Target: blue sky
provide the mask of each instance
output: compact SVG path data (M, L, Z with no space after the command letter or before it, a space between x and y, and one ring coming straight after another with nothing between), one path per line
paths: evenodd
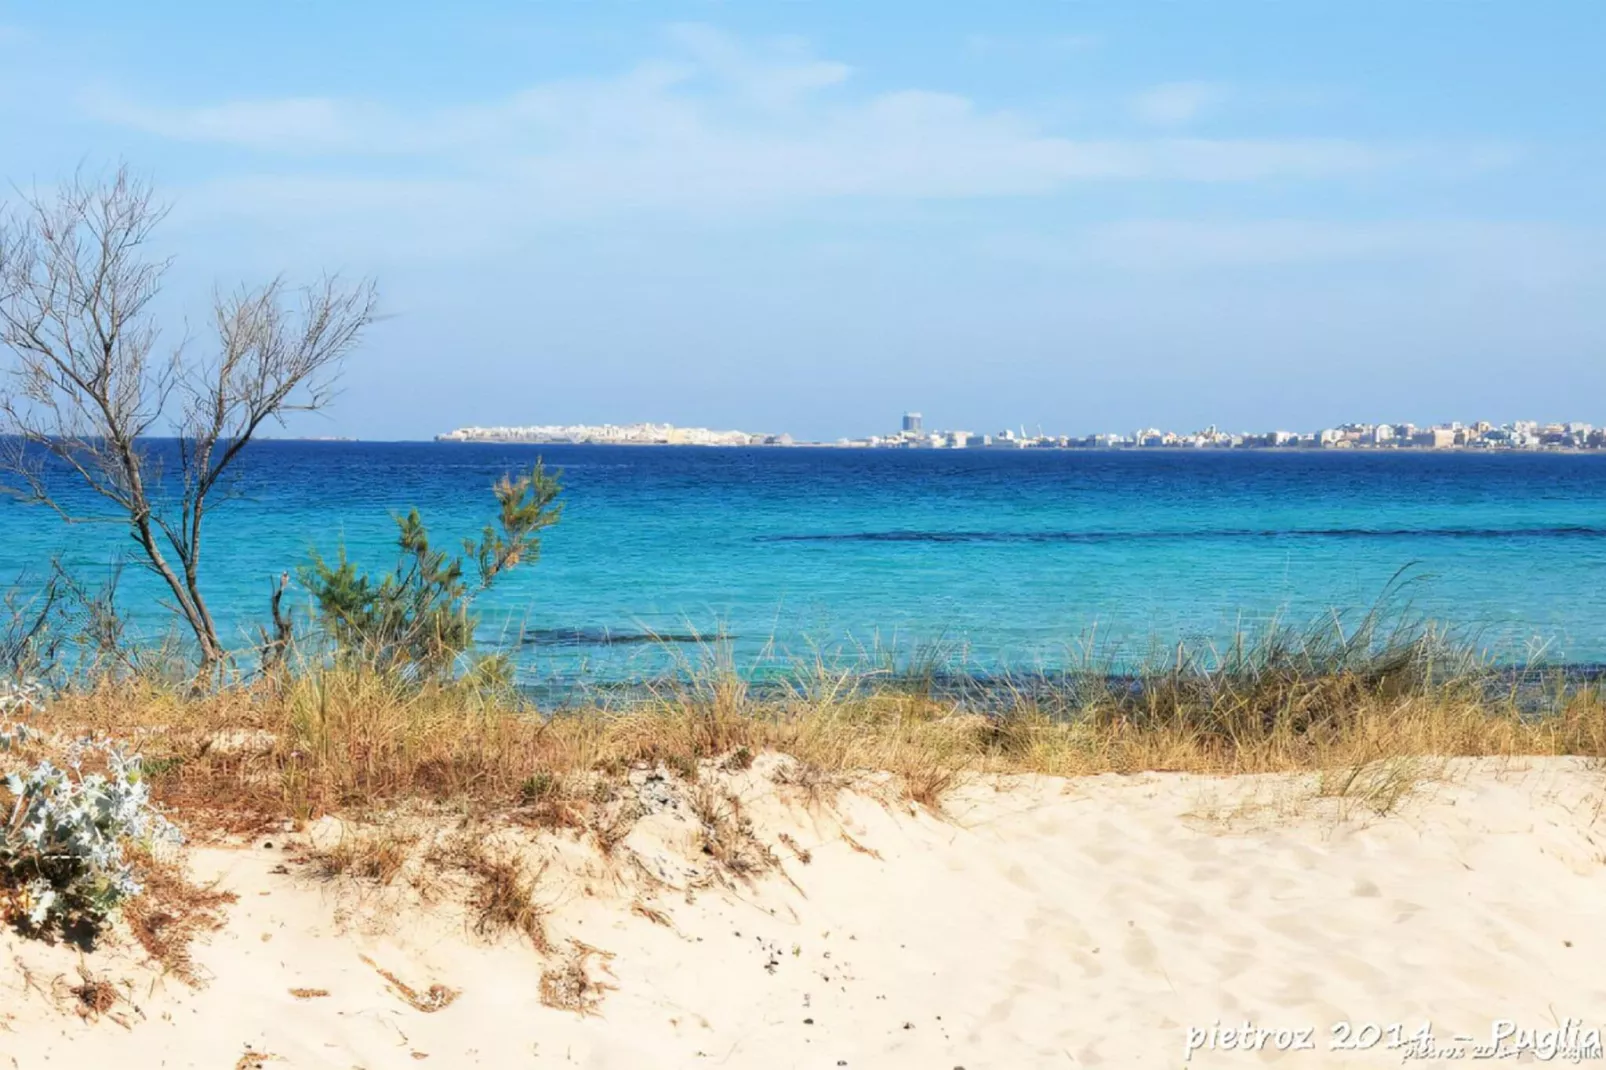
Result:
M164 236L177 258L168 305L175 319L202 316L211 286L330 268L377 275L390 314L352 363L337 408L302 432L412 439L463 424L658 420L829 438L889 429L905 407L942 426L1096 432L1138 427L1309 428L1346 420L1569 418L1606 423L1606 22L1597 0L1212 0L965 3L597 0L209 4L0 3L0 176L22 185L124 158L157 181L176 206Z

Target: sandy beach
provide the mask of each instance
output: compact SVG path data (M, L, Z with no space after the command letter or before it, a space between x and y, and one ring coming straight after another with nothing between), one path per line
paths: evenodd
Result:
M865 786L812 802L781 786L787 759L763 754L750 770L722 776L775 865L741 879L700 851L684 783L640 773L632 778L649 811L606 858L588 838L510 828L486 834L545 863L537 886L548 950L519 937L478 937L449 884L316 879L305 857L319 843L361 834L327 820L300 832L189 852L194 874L238 895L223 928L196 943L198 988L159 974L114 935L91 955L4 936L7 968L0 972L0 1057L5 1065L205 1068L467 1066L945 1068L1401 1065L1425 1022L1443 1049L1489 1043L1500 1019L1578 1045L1606 1023L1606 831L1602 774L1578 759L1446 763L1383 815L1359 796L1320 794L1314 776L1212 778L1172 774L977 779L951 792L938 815ZM116 1005L92 1012L71 994L85 971L116 985ZM555 985L579 1010L551 1007Z

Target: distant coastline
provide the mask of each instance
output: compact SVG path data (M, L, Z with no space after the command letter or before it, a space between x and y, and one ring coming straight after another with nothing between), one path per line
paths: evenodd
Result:
M727 446L794 445L790 435L756 434L742 431L679 427L669 424L638 423L622 425L545 425L502 427L463 427L434 436L436 442L465 442L543 444L666 445Z
M896 433L828 442L794 440L791 435L693 427L685 428L665 423L464 427L433 436L435 442L660 446L746 447L767 446L859 449L931 449L1156 451L1245 450L1282 452L1329 451L1472 453L1507 452L1606 453L1606 430L1578 422L1546 424L1526 420L1498 426L1487 422L1446 424L1420 428L1411 424L1347 424L1314 432L1225 433L1212 426L1188 435L1148 428L1129 435L1058 436L1005 430L992 435L960 431L923 429L918 413L905 414L902 429Z
M1606 450L1606 429L1578 421L1546 423L1529 419L1497 424L1487 421L1438 423L1424 427L1411 423L1347 423L1310 432L1280 430L1229 432L1212 425L1196 432L1182 433L1150 427L1129 434L1055 435L1005 429L995 434L978 434L970 431L926 428L921 412L905 412L898 432L854 440L843 440L840 445L873 448L986 449L1104 449L1257 450L1468 451L1472 452L1505 451L1585 452Z

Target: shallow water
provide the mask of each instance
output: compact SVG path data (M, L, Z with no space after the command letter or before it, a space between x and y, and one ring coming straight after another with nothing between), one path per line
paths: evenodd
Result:
M722 649L740 666L770 659L942 656L980 671L1050 669L1084 661L1088 647L1136 655L1181 641L1218 642L1276 616L1301 624L1337 607L1363 612L1403 568L1408 577L1396 605L1458 625L1501 661L1606 662L1606 458L1589 455L1272 452L892 451L266 442L250 449L235 499L216 510L203 567L212 608L230 639L248 644L266 615L271 583L317 548L377 569L394 564L394 513L417 505L441 546L475 534L491 516L491 480L540 456L565 471L565 519L545 538L540 564L513 572L483 603L482 639L518 642L524 678L580 675L601 681L636 676L709 654L697 637L729 636ZM42 565L54 552L82 572L133 549L125 530L110 525L65 527L45 509L0 503L0 575ZM163 624L154 584L129 561L121 593L132 621L146 630Z

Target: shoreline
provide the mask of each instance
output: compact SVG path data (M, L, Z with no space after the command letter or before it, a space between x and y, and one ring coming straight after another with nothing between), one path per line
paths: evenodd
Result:
M1113 696L1125 701L1141 701L1147 689L1172 685L1178 678L1161 671L1112 672L1068 670L1038 670L1030 673L930 671L849 673L829 678L847 694L912 693L963 711L1001 716L1028 704L1074 716L1078 708ZM1550 666L1491 665L1476 673L1457 673L1456 683L1487 700L1500 700L1525 714L1544 715L1564 706L1571 696L1606 680L1606 661ZM664 695L713 686L706 674L691 673L616 680L555 679L517 684L518 692L557 714L589 707L600 698L620 701L620 709L660 700ZM816 678L783 669L772 676L741 676L743 690L756 702L783 702L804 692ZM1209 688L1213 675L1202 671L1182 674L1181 679L1201 688ZM1312 681L1324 674L1310 673Z

